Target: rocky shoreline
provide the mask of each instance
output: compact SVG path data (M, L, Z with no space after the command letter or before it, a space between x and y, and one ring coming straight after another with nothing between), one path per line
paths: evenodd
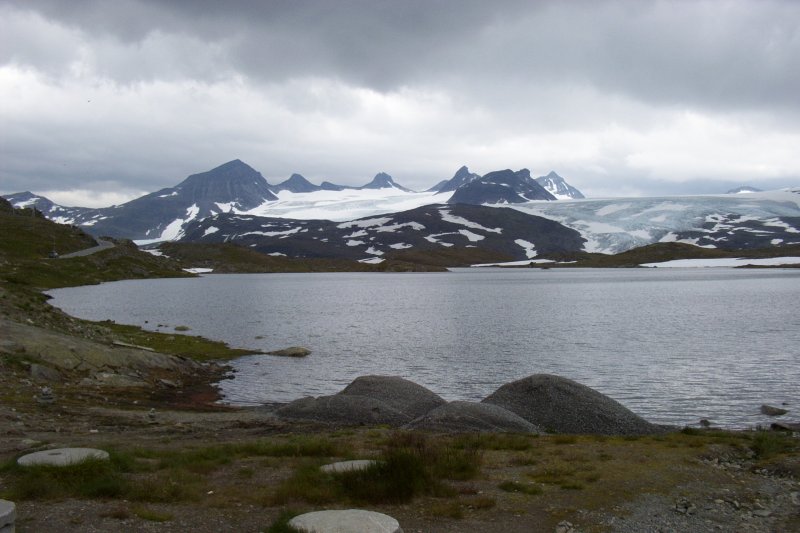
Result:
M508 449L485 449L480 478L454 486L465 494L448 503L427 496L404 505L380 505L375 509L397 518L406 532L528 532L532 530L570 533L662 531L793 531L800 526L798 451L766 462L741 445L752 438L700 430L683 434L648 423L610 398L577 383L557 376L535 375L504 386L480 402L446 402L433 392L400 377L362 376L335 395L255 408L220 407L213 384L225 371L224 365L198 362L141 349L77 337L0 318L0 388L4 391L0 419L0 459L8 462L25 453L68 445L119 449L147 449L175 455L202 446L252 446L310 434L326 439L343 439L360 452L347 458L371 457L372 442L392 441L410 430L446 443L465 435L518 435ZM192 501L151 504L146 509L171 517L159 523L140 517L137 505L92 498L70 498L58 501L30 499L17 502L17 532L39 532L133 530L142 531L264 531L286 507L237 496L234 487L246 481L236 472L257 470L257 486L279 487L290 473L280 462L258 463L246 458L218 467L206 481L206 499L224 491L233 494L215 507ZM508 482L527 487L532 475L541 497L497 488ZM0 472L0 493L12 490L11 477ZM53 390L53 402L40 402L42 386ZM293 508L313 510L320 507L296 501ZM546 480L558 473L562 488Z

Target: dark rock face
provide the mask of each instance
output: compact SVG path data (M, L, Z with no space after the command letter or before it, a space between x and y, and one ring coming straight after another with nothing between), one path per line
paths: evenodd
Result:
M659 427L646 421L614 400L589 387L563 377L544 374L538 374L504 385L482 401L499 406L515 413L526 420L548 431L560 433L616 435L633 435L657 433L663 431Z
M14 209L11 203L4 198L0 197L0 212L11 213L13 213Z
M507 169L489 173L458 188L448 202L450 204L471 204L476 205L506 203L522 203L534 200L557 200L554 196L547 191L530 176L530 172L526 168L516 172Z
M320 186L320 190L335 191L340 191L350 188L348 187L339 185L332 183L328 181L323 181Z
M353 395L371 398L382 402L413 419L418 417L446 403L441 397L423 386L397 376L362 376L357 378L338 394L343 395Z
M317 398L309 397L296 400L276 410L275 415L284 418L314 421L330 424L357 425L379 425L384 424L394 427L398 427L411 421L411 417L394 409L385 403L369 397L353 395L336 394Z
M153 195L163 195L166 191L171 195L174 191L186 203L210 204L235 202L241 209L248 209L260 205L266 200L274 200L278 198L269 190L269 185L261 174L248 165L237 159L224 164L209 171L189 176L182 182L174 188L161 190Z
M487 251L519 260L528 259L526 248L518 243L523 241L533 244L539 254L581 250L585 241L576 230L567 228L557 222L511 209L459 204L455 205L431 205L412 210L346 222L257 217L249 215L221 214L188 224L181 242L196 242L211 243L230 242L264 253L281 253L290 257L322 257L360 260L372 256L389 256L393 253L408 248L425 251L429 250L456 249L469 247Z
M477 174L469 172L468 166L461 166L450 180L443 181L434 188L435 191L441 193L454 191L463 186L481 177Z
M676 239L683 240L694 240L696 246L711 246L724 250L730 250L774 247L776 241L782 245L800 244L800 234L796 233L800 225L800 217L784 216L775 217L771 220L749 220L739 214L729 213L706 217L705 221L700 224L699 228L675 232Z
M396 183L391 176L382 172L376 175L371 182L361 187L361 189L380 189L393 188L407 192L412 192L412 191Z
M421 429L446 432L503 432L526 433L541 433L538 427L517 415L501 407L486 403L477 403L461 401L454 401L436 408L416 419L405 427L412 429Z

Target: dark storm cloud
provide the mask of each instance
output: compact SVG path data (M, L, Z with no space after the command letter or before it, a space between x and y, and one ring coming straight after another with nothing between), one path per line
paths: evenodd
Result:
M25 188L56 189L152 190L239 156L274 180L298 171L313 177L360 185L378 170L387 170L411 187L426 188L466 163L481 172L508 167L530 167L534 173L556 169L588 192L641 194L674 186L683 193L693 180L712 180L698 190L751 177L789 185L800 176L796 147L800 141L800 1L540 1L430 0L314 1L0 0L0 120L0 188L4 193Z
M727 107L799 106L800 80L800 3L787 1L761 2L617 2L321 1L315 2L121 1L80 0L69 2L19 2L19 8L34 10L98 38L115 39L124 44L143 42L155 35L176 35L209 45L210 50L186 50L183 57L209 53L206 72L198 72L196 60L184 64L166 63L165 69L187 68L186 75L213 78L236 71L258 80L275 81L312 75L337 78L383 91L410 84L458 85L474 98L520 92L545 83L585 84L644 100L670 104ZM107 70L124 79L135 74L135 64L122 69L107 64ZM145 71L145 75L169 74Z

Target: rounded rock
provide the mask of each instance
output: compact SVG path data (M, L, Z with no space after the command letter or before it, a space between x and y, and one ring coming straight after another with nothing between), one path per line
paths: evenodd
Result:
M543 433L538 427L514 413L504 408L492 404L461 401L454 401L436 408L405 426L410 429L421 429L445 432L500 432L523 433Z
M365 470L378 463L374 460L350 460L348 461L343 461L325 465L319 468L321 471L327 473L339 473L357 471Z
M0 499L0 532L5 533L14 531L14 527L16 515L16 511L15 504L10 501Z
M544 374L536 374L504 385L482 401L509 410L537 426L556 433L619 435L636 435L661 433L664 429L652 424L635 414L615 400L589 387L563 377Z
M397 376L366 375L358 377L347 386L339 395L347 395L368 397L382 402L396 410L403 413L411 419L415 419L436 408L445 404L445 400L430 390L416 383Z
M332 510L311 512L292 518L287 525L305 533L402 533L399 523L396 519L384 514L371 511L352 509L347 510Z
M19 458L16 462L21 466L36 466L40 465L61 466L67 466L91 459L96 460L109 460L109 453L102 450L89 448L61 448L41 451L25 455Z

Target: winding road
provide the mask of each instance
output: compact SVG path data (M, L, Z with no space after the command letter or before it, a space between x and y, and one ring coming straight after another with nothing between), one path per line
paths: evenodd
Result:
M78 257L90 255L113 247L116 245L111 241L97 238L98 245L93 247L59 256L59 259Z

